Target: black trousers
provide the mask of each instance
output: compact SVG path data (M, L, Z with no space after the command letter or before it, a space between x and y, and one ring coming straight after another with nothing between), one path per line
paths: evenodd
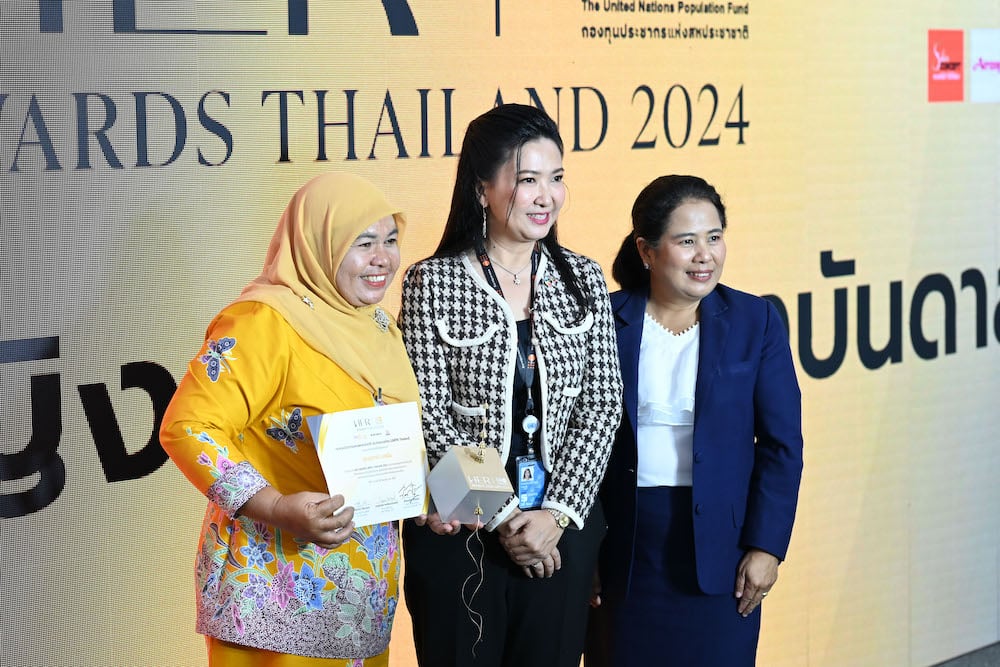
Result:
M420 667L578 667L583 650L591 590L600 542L606 529L599 502L595 505L582 530L566 529L558 545L563 567L548 579L530 579L509 558L494 533L478 530L482 543L466 528L458 535L440 536L407 520L403 527L404 573L404 595L412 620L417 659ZM482 559L482 574L477 562Z

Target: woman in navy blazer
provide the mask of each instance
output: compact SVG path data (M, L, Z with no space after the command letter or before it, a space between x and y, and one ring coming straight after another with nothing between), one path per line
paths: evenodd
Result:
M725 262L725 207L714 187L694 176L663 176L648 184L632 207L633 231L625 240L614 263L613 276L625 289L612 295L624 387L624 414L600 494L609 527L600 556L600 595L595 595L586 665L675 665L717 666L754 665L760 624L760 603L774 584L790 540L802 468L801 398L784 325L772 303L718 283Z

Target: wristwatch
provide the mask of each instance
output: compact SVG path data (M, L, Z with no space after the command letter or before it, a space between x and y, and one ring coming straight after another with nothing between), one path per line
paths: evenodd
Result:
M570 519L567 515L560 511L550 508L546 508L548 512L550 512L554 518L557 526L562 529L566 529L570 523Z

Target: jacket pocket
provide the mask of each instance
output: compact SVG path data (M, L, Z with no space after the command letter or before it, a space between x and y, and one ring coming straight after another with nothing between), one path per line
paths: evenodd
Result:
M486 414L486 409L480 405L469 406L453 401L451 403L451 420L455 429L467 435L469 439L468 445L478 441L478 435L481 431L483 427L482 423L483 419Z
M581 323L569 325L565 325L558 321L549 313L543 311L540 314L543 319L550 324L554 330L561 334L568 335L584 333L590 330L594 323L593 313L588 311Z
M452 409L456 414L467 417L481 417L486 414L486 410L481 406L466 406L456 402L452 401L451 405Z
M449 345L460 348L479 346L485 343L500 330L500 326L496 324L491 324L482 334L471 334L471 337L459 337L449 332L447 322L443 320L439 320L435 322L439 335L444 342Z
M749 375L756 367L756 363L752 360L720 365L719 370L720 375L728 377Z

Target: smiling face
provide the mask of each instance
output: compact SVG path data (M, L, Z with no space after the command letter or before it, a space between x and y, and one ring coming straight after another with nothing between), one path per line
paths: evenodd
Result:
M640 237L636 242L642 261L649 265L651 298L660 303L671 304L679 307L695 305L715 288L720 280L726 256L726 247L723 235L723 225L716 208L711 202L703 200L687 200L671 212L665 231L655 246Z
M342 297L353 306L358 307L380 303L400 264L400 254L397 240L398 232L395 220L392 216L386 216L370 226L357 237L346 253L335 275L335 286Z
M489 238L496 243L519 243L532 242L545 238L556 221L565 200L565 187L563 177L562 155L556 143L549 139L543 138L526 142L497 172L491 180L483 183L480 204L487 207Z

